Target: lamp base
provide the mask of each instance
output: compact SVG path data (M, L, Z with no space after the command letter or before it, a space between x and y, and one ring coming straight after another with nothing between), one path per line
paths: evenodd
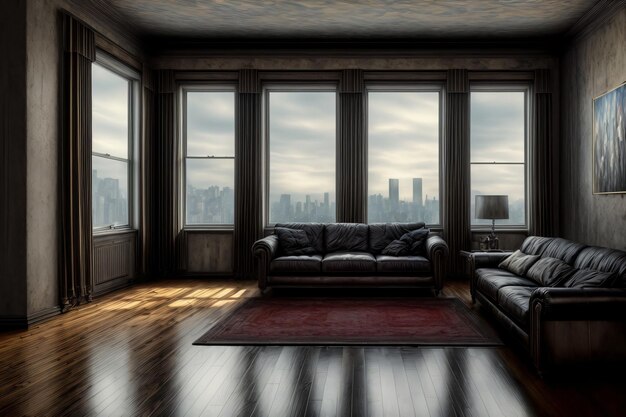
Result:
M499 241L496 235L494 234L493 234L486 237L486 246L488 250L498 250L499 248Z

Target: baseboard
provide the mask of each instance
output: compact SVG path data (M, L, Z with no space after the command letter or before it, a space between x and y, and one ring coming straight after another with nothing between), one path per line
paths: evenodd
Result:
M0 316L0 330L11 330L26 329L30 326L42 322L55 316L61 313L60 306L54 306L26 316Z

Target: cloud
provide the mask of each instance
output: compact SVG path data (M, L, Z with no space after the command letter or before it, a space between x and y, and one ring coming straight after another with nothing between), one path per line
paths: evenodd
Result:
M471 97L471 116L470 125L471 147L471 162L524 162L525 112L524 92L472 92Z
M439 94L435 92L369 92L368 100L368 195L378 194L388 197L390 177L399 179L400 200L412 201L412 178L422 178L423 190L423 197L439 197Z
M123 158L128 158L128 119L129 81L107 69L96 64L92 64L92 145L93 151Z
M187 92L187 156L205 156L209 155L220 156L235 156L235 92Z

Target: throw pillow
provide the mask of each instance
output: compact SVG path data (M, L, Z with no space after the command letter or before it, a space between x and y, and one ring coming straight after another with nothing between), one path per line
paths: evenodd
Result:
M562 284L572 276L576 270L565 262L555 258L545 257L540 259L529 268L526 276L542 286L556 287Z
M571 277L570 279L565 282L564 286L572 288L597 287L611 287L614 283L617 277L617 274L613 272L604 272L587 269L582 269L576 271Z
M515 274L523 277L534 263L538 261L541 255L529 255L525 254L519 250L517 250L512 254L501 262L498 266L499 268L507 270Z
M279 227L275 227L275 232L278 237L281 253L287 256L312 255L316 253L315 249L311 245L305 231L298 229L292 229Z
M425 253L425 242L429 234L429 229L422 228L405 233L398 239L394 240L385 247L382 252L383 255L396 256L421 255Z

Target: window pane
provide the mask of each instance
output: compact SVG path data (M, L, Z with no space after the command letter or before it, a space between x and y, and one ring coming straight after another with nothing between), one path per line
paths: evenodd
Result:
M392 222L423 221L429 224L439 224L439 92L408 92L369 92L368 97L368 222Z
M270 173L269 186L269 223L294 221L305 222L335 222L335 160L336 138L336 92L306 92L270 92L269 103L269 169Z
M93 152L112 155L124 159L128 159L129 121L129 81L109 70L97 64L92 64L92 148Z
M471 92L471 162L524 162L525 134L525 92Z
M186 224L234 224L234 159L186 159Z
M475 196L482 194L508 195L509 199L509 220L496 220L496 225L515 225L517 226L525 224L525 170L524 165L472 165L471 170L472 187L471 188L471 225L491 225L491 220L485 220L475 219Z
M187 92L187 130L186 134L187 146L187 156L234 156L235 117L234 98L234 92Z
M92 203L93 227L100 227L114 225L128 225L129 204L128 199L128 163L101 157L92 156Z

